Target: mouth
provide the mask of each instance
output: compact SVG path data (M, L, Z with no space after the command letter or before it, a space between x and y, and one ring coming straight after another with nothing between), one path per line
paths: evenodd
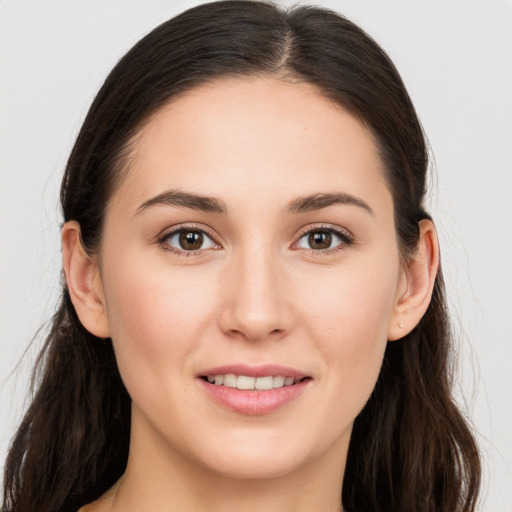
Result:
M243 390L265 391L284 387L293 386L311 378L309 377L286 377L283 375L271 375L256 377L245 375L239 375L232 373L214 374L200 376L201 379L217 386L221 386Z
M202 389L214 402L235 412L247 415L261 415L273 412L296 400L311 387L312 377L293 369L275 365L251 366L240 364L208 369L197 376Z

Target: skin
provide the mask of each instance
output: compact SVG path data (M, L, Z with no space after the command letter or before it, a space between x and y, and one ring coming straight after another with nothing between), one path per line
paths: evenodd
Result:
M308 511L339 511L345 463L353 422L370 396L377 379L387 341L398 339L414 328L428 306L438 263L436 233L430 221L421 221L418 249L406 265L397 246L393 215L393 202L374 140L368 130L342 108L321 96L315 86L268 77L249 80L224 80L196 88L158 111L138 136L125 177L108 204L100 253L89 256L80 246L78 223L68 222L62 230L64 267L72 300L85 327L98 336L112 338L121 375L133 402L132 436L127 471L115 488L83 511ZM202 389L197 375L206 369L230 363L286 365L311 377L303 394L272 413L249 416L217 404ZM168 204L141 205L170 190L217 198L227 213L215 213ZM289 211L290 204L302 197L318 194L347 194L366 205L337 203L304 211ZM200 250L186 254L174 237L159 241L159 236L180 227L206 231L210 236ZM312 250L307 233L338 229L328 249Z

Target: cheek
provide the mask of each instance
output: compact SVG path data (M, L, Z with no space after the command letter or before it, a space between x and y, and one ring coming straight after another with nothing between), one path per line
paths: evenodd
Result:
M397 289L398 275L398 265L390 265L382 272L377 268L361 265L358 269L354 267L322 274L311 274L311 278L300 288L295 293L303 298L303 312L310 318L311 322L320 333L324 333L327 339L339 338L361 342L365 341L369 343L387 336L388 323L394 307Z
M379 266L362 265L358 268L353 267L322 278L318 274L309 280L308 293L304 293L303 313L309 320L310 338L315 339L317 348L321 351L326 367L326 372L334 402L340 404L339 395L343 395L343 407L349 407L356 416L364 405L372 391L378 377L387 343L388 324L395 304L399 265L392 260L385 271Z
M172 270L164 266L143 266L127 259L104 273L110 277L105 287L105 295L107 303L107 313L116 355L123 379L145 381L145 385L153 385L157 388L163 377L167 380L178 373L173 365L177 367L199 345L212 311L213 294L208 289L207 283L199 276L191 278L193 274ZM180 372L187 369L179 367Z

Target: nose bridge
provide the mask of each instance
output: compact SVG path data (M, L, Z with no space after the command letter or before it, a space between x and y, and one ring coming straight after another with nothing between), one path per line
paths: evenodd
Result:
M263 247L259 244L251 244L234 255L227 271L230 291L223 312L223 329L232 333L236 332L248 339L255 340L264 338L272 333L284 333L287 329L289 315L286 298L283 293L284 276L281 269L280 260L270 246Z

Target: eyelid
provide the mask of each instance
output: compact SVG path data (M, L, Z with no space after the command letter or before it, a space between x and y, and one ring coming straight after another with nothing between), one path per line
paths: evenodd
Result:
M349 230L340 226L336 225L321 223L322 224L309 225L299 230L292 245L292 248L297 245L302 238L312 232L319 231L326 231L334 234L340 237L343 242L331 248L319 250L320 249L309 249L310 252L317 254L328 254L334 251L339 250L343 247L349 246L355 244L355 237Z
M308 233L312 231L320 230L330 231L344 236L353 240L354 236L347 228L342 227L338 225L325 223L313 223L315 224L310 224L300 229L296 234L296 238L299 238Z
M164 249L179 255L192 256L210 250L210 248L206 249L200 249L193 251L189 251L181 250L165 243L165 241L177 233L185 230L198 231L209 237L216 246L215 250L222 248L222 244L218 242L218 237L208 226L195 223L180 223L180 224L165 228L157 235L155 243L159 245ZM334 247L326 249L309 249L310 252L317 254L328 254L354 244L356 239L353 234L347 229L337 225L322 223L305 226L300 229L294 238L295 240L292 245L292 249L298 250L297 243L306 235L315 231L327 231L332 233L341 238L342 242Z
M181 231L197 231L202 233L206 236L211 239L216 246L214 249L222 248L222 245L218 242L217 237L208 226L202 225L195 223L180 223L180 224L166 228L157 235L155 243L164 249L179 255L191 256L211 249L200 249L193 251L189 251L181 250L165 243L169 238Z

